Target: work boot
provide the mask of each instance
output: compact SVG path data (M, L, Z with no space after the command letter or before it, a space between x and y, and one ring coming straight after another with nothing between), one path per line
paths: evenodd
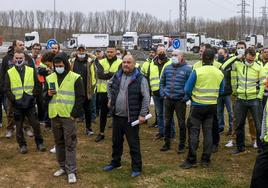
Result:
M26 154L28 151L27 146L24 145L20 147L20 153L22 154Z
M46 146L45 148L44 144L39 144L37 147L38 150L42 152L46 151Z
M99 142L103 140L104 140L104 135L100 134L98 134L95 140L95 142Z
M160 150L161 151L166 151L170 150L170 142L165 142L165 143Z

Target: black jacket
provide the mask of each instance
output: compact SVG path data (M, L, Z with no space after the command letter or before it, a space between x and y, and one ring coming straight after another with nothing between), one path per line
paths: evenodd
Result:
M75 101L71 114L72 117L76 118L80 116L82 114L83 110L83 105L85 98L85 94L84 87L82 79L82 77L80 77L76 80L74 88L75 92ZM59 53L53 58L56 59L61 59L63 62L65 66L65 70L64 73L60 74L56 73L57 75L58 81L58 85L60 85L70 70L70 64L69 64L67 55L64 53ZM48 96L48 85L46 81L44 91L45 98L45 102L49 103L49 101L53 98L50 96Z
M8 98L13 104L14 108L21 108L20 104L17 102L20 102L15 100L15 96L12 92L11 90L11 86L10 79L8 74L6 74L5 79L5 91ZM30 108L35 106L36 102L35 98L42 92L42 87L39 81L38 80L37 75L34 68L34 84L33 95L31 100L31 104L26 105L29 106L26 108ZM25 68L26 65L23 65L23 66L19 68L20 67L15 67L19 73L22 82L22 86L24 82ZM24 95L22 99L21 98L20 103L26 100L26 95ZM29 97L31 97L30 95Z
M3 57L1 70L0 75L0 91L2 94L5 83L5 80L6 74L9 69L14 66L13 62L14 52L14 47L10 46L8 49L7 55ZM29 55L25 54L25 60L27 63L27 65L33 68L35 68L35 65L32 59Z

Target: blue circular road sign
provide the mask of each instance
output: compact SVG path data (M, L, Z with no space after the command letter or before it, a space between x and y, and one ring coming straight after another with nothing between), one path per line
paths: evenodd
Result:
M58 42L54 39L49 39L47 42L47 49L51 49L52 45L57 43Z
M173 38L172 45L175 50L176 49L180 48L181 43L179 39L175 38L174 40Z

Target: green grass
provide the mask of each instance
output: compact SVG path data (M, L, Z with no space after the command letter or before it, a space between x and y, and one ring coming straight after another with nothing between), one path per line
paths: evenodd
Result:
M131 178L131 163L128 146L125 140L124 145L124 153L122 157L122 168L109 172L102 171L102 167L109 163L111 159L111 129L107 127L105 141L101 143L94 143L95 136L88 138L84 133L84 127L81 123L77 125L78 131L77 157L78 175L78 183L70 187L83 187L132 188L140 187L142 188L146 187L153 188L158 187L163 188L168 187L175 188L222 188L239 187L243 188L249 186L252 171L256 155L256 151L252 147L248 147L249 153L242 156L233 156L229 154L231 150L223 147L228 138L223 135L221 141L220 151L212 156L212 162L210 167L204 169L199 166L195 169L185 170L180 169L179 165L185 158L187 154L178 155L176 152L178 139L174 140L171 146L171 150L165 153L158 151L163 144L163 140L159 141L154 141L154 136L158 130L154 128L150 128L146 125L141 125L140 131L143 166L142 176L137 178ZM35 146L33 138L27 138L29 153L25 155L18 154L18 146L14 137L10 140L4 138L5 132L5 128L0 128L0 164L1 168L0 187L15 187L22 188L57 187L61 188L65 187L69 187L66 176L56 178L52 175L54 171L58 169L58 165L56 161L55 155L48 152L43 153L37 152ZM46 146L49 149L54 145L51 131L47 131L42 128ZM98 124L93 124L93 128L96 134L98 131ZM201 156L202 144L201 143L198 152L198 160ZM109 119L107 125L111 125L111 119ZM152 123L154 119L151 119L148 124ZM178 136L178 127L176 134Z

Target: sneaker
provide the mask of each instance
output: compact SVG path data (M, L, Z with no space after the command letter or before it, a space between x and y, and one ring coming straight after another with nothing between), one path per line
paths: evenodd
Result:
M24 145L20 147L20 153L22 154L26 154L28 151L27 146Z
M257 149L258 148L256 139L253 144L253 148Z
M1 122L0 124L0 128L4 127L3 126Z
M37 147L38 150L42 152L46 151L46 146L45 148L44 144L39 144Z
M122 166L115 166L110 164L108 165L104 167L103 166L103 171L110 171L114 169L120 168Z
M191 163L188 161L186 161L182 163L179 167L183 169L188 169L197 167L197 164L195 163Z
M26 133L29 137L33 137L35 135L33 133L29 128L26 132Z
M63 175L67 172L65 170L61 169L57 170L53 175L54 177L58 177Z
M231 140L229 140L227 144L224 146L230 148L234 146L233 141Z
M232 151L233 156L234 155L237 155L245 153L245 149L236 149Z
M159 133L157 133L155 137L155 140L158 140L164 138L164 135Z
M90 130L86 130L86 135L89 136L94 135L94 131L93 133L92 129L88 129Z
M185 148L179 148L177 152L177 154L183 154L185 152Z
M141 175L141 172L137 171L138 172L132 171L131 177L137 177Z
M170 143L168 143L166 142L162 147L160 150L161 151L166 151L170 150Z
M104 140L105 136L101 134L98 134L95 140L95 142L99 142L103 140Z
M13 130L8 130L5 136L8 140L9 139L11 138L13 134Z
M56 147L54 146L51 150L50 148L50 153L51 153L55 154L56 152Z
M209 162L205 161L201 161L201 167L206 168L210 167L209 166Z
M72 184L77 182L76 175L73 173L69 174L68 175L68 183Z

